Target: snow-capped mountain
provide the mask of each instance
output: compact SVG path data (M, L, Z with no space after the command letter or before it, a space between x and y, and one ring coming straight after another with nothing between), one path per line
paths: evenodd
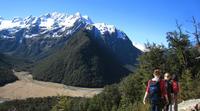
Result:
M94 27L96 28L96 32L102 35L107 34L111 34L116 33L118 38L127 39L127 38L126 34L118 29L114 26L103 23L95 23L87 16L83 16L78 12L74 14L71 14L73 15L55 12L53 13L48 13L44 15L42 15L38 17L30 16L23 18L18 17L14 18L11 20L6 20L1 17L0 18L0 38L14 38L16 37L16 33L22 30L23 30L22 36L26 38L36 37L42 35L45 37L60 37L73 34L75 32L79 29L85 27L88 29L92 28L90 27Z
M89 24L93 23L92 22L88 17L83 16L82 17L80 13L77 13L73 15L69 15L55 12L50 14L50 13L43 15L39 17L29 16L25 18L21 18L17 17L18 18L14 18L11 20L6 20L2 18L0 18L1 23L0 27L0 31L1 30L12 28L18 27L19 28L27 28L31 26L32 25L37 25L43 28L51 29L52 28L65 26L66 27L72 27L76 21L81 19L88 23Z
M57 48L63 47L69 39L73 38L79 31L86 31L90 36L102 45L101 47L106 47L113 52L120 61L125 64L129 64L133 65L136 61L136 57L142 52L136 47L139 45L134 45L127 36L124 32L118 29L113 25L109 25L105 23L95 23L87 16L83 16L79 13L71 14L67 14L55 12L53 13L49 13L42 15L38 17L30 16L24 18L16 17L11 20L7 20L1 17L0 20L0 52L5 53L11 53L15 55L22 56L26 56L30 59L30 56L34 58L42 58L50 54L52 49ZM45 53L49 51L49 53ZM85 35L80 35L83 36Z

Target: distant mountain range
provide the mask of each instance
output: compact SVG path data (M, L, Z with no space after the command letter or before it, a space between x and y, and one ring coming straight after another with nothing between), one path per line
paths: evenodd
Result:
M85 27L89 25L90 27L93 26L97 29L96 32L97 33L104 34L108 34L117 33L117 37L125 39L127 38L125 34L121 31L116 28L116 27L112 25L108 25L104 23L93 23L91 19L87 16L83 16L79 13L75 13L74 15L71 15L60 13L55 12L50 14L50 13L43 15L39 17L35 17L31 16L24 18L15 18L11 20L4 20L1 16L0 21L0 27L1 33L0 37L3 38L16 38L16 33L17 33L22 30L23 30L23 37L18 39L37 37L42 35L45 37L62 37L64 32L65 35L71 35L75 32L81 28Z
M64 84L77 86L92 87L101 87L105 85L117 82L123 77L127 75L130 71L134 70L134 66L137 62L137 57L143 52L136 48L124 32L118 29L114 26L103 23L93 23L91 19L87 16L83 16L79 13L71 15L60 13L54 12L56 13L47 14L37 17L30 16L25 18L15 18L12 20L6 20L1 17L0 20L0 52L8 55L14 58L14 62L11 61L12 66L20 70L28 70L32 72L34 78L40 80L64 83Z
M2 17L0 17L0 29L1 33L0 37L3 38L14 38L16 37L16 33L23 29L25 30L23 37L27 38L36 37L41 35L45 35L45 37L50 37L48 36L55 37L59 37L63 36L63 32L65 32L66 35L74 34L73 33L80 28L84 27L87 25L91 25L96 27L97 29L101 34L117 32L119 36L117 37L124 37L124 33L116 28L114 25L110 25L103 23L95 23L87 16L83 16L78 12L73 15L70 15L62 13L55 12L53 13L48 13L39 17L29 16L25 18L16 17L11 20L7 20ZM144 50L144 46L136 42L133 42L134 45L141 50Z

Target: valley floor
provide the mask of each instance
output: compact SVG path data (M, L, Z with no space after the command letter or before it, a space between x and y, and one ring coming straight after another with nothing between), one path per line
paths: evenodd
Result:
M102 92L103 88L85 88L68 86L61 84L56 83L39 81L35 80L32 79L32 75L27 72L15 72L14 70L15 75L20 79L18 81L8 84L2 87L0 87L0 101L18 99L23 99L33 97L39 97L56 96L61 95L75 97L92 97L97 94L101 92Z

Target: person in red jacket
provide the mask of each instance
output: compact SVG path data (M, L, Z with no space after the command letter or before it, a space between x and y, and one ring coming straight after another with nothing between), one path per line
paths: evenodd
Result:
M178 83L178 79L177 75L173 74L172 79L173 95L173 99L174 103L173 101L174 105L173 103L174 107L174 111L178 111L178 107L177 100L180 87Z
M173 85L174 83L172 79L171 74L167 72L167 73L164 74L165 87L167 91L168 98L169 102L169 104L165 104L164 111L172 111L172 107L173 97Z
M163 100L165 97L167 104L169 101L168 102L167 92L165 86L165 84L164 79L163 81L160 77L161 73L160 75L160 69L158 68L156 68L153 73L154 78L153 78L148 81L148 86L147 84L146 90L143 101L144 104L146 104L146 100L148 95L150 98L151 107L151 111L162 111L163 107Z

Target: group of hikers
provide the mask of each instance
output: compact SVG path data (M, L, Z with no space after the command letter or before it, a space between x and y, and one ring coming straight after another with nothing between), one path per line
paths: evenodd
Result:
M150 101L151 107L151 111L176 111L178 110L177 101L177 95L179 91L179 87L177 77L176 75L172 75L169 73L165 73L163 78L161 75L161 70L159 68L155 68L153 74L154 77L148 81L148 86L147 84L146 90L143 101L144 104L146 104L146 100L148 96ZM173 108L172 106L173 104Z

